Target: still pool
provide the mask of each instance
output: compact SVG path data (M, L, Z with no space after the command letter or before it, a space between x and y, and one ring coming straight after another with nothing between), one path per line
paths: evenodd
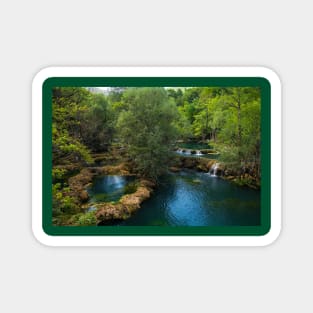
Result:
M141 208L127 220L118 225L131 226L229 226L233 225L242 226L252 226L260 224L260 191L244 187L237 186L218 177L213 177L205 173L201 173L190 170L177 173L169 173L161 178L159 186L148 200L142 203Z
M94 179L92 184L87 190L90 198L89 201L91 203L104 202L108 202L117 201L125 194L134 192L133 188L133 184L135 180L134 176L107 175L105 176L101 176Z

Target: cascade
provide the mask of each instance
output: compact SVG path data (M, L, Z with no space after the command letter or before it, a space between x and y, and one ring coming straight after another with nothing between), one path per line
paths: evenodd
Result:
M219 163L214 163L212 167L210 168L209 173L210 176L214 177L218 176L216 175L217 173L217 171L219 167Z

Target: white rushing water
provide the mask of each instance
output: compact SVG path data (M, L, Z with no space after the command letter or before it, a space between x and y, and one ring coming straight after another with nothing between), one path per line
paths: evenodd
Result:
M208 174L213 177L217 177L217 171L219 167L219 163L214 163L212 167L210 169Z
M182 149L180 148L176 150L177 153L185 155L192 155L191 151L193 150L189 149ZM203 155L200 150L196 150L196 153L193 155L198 156Z

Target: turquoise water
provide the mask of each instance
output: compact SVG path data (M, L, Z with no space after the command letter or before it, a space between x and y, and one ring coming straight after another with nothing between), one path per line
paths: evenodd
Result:
M159 187L154 192L151 198L142 203L141 208L127 220L120 223L120 225L131 226L213 226L234 225L243 226L260 224L260 192L256 190L237 186L218 177L211 177L209 174L192 171L183 171L179 173L171 173L161 178Z
M102 202L107 202L116 201L120 199L124 194L128 193L133 192L131 186L135 179L133 176L106 175L108 176L101 176L94 179L92 184L87 190L90 197L89 202L93 203Z

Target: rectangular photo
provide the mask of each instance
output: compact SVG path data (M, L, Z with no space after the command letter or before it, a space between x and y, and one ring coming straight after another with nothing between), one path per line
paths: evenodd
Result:
M44 241L62 245L83 243L104 245L115 242L149 244L194 243L216 244L261 242L278 235L280 210L279 202L280 176L276 174L280 171L280 139L278 126L273 133L272 124L280 125L279 81L274 73L264 68L136 68L48 68L37 74L33 84L33 232Z
M196 87L102 87L53 87L52 92L52 224L56 226L100 226L171 226L259 226L261 221L261 87Z

